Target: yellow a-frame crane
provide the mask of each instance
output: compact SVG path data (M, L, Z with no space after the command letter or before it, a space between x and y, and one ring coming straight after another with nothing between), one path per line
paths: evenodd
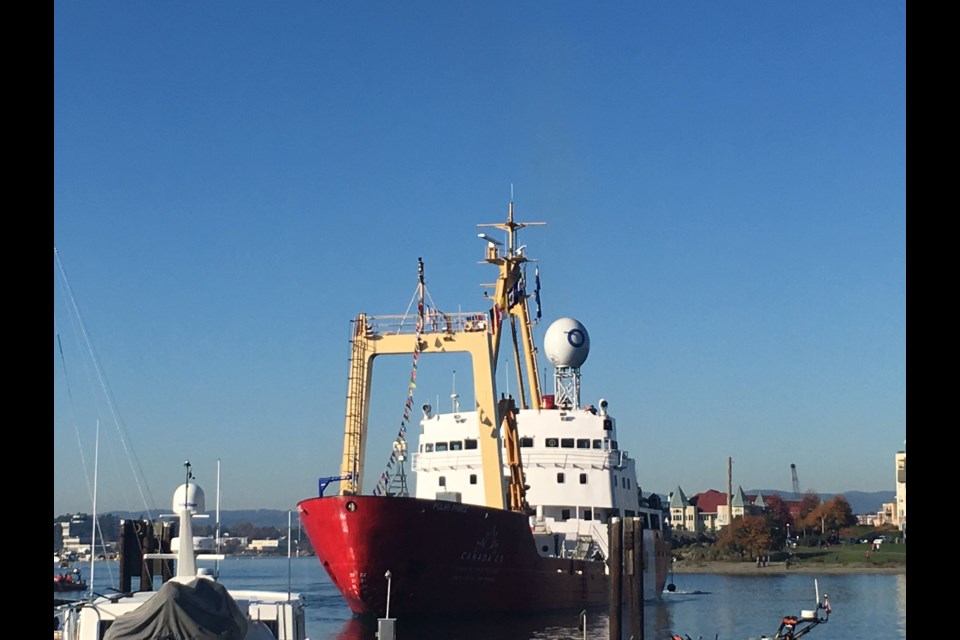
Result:
M445 314L435 323L425 318L423 267L420 262L420 302L414 323L404 316L369 316L361 312L354 321L348 384L341 475L349 478L340 483L340 495L360 495L362 488L374 359L381 354L431 354L465 352L471 356L484 486L485 504L490 507L522 510L525 504L522 465L516 439L515 405L498 406L496 384L497 362L505 322L510 324L519 388L520 408L540 408L541 395L530 316L523 281L522 264L528 260L516 243L516 231L527 226L545 223L515 223L511 201L506 223L477 225L495 227L507 232L508 243L504 251L499 250L501 243L481 233L480 237L487 240L485 262L498 266L498 278L494 286L493 305L487 312ZM510 479L509 503L503 480L503 453L500 440L500 426L505 427ZM524 381L524 367L530 388L528 405Z

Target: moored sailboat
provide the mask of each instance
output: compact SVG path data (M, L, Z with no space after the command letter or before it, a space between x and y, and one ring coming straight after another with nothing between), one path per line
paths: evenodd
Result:
M91 594L91 599L64 603L54 609L55 640L131 640L139 638L185 638L229 640L306 640L304 601L298 593L229 589L215 579L209 571L198 567L198 559L221 560L223 556L198 554L194 540L192 519L206 516L204 492L194 481L187 461L187 479L176 491L173 498L174 516L179 520L177 552L144 553L143 560L173 560L176 564L175 574L158 589L99 595Z
M636 517L642 522L643 598L657 599L665 586L670 563L669 530L656 496L644 497L637 482L636 461L618 445L616 421L606 400L581 407L580 368L589 353L589 336L584 325L569 317L556 320L545 333L546 354L554 367L554 394L541 391L533 329L539 318L539 270L532 293L527 294L526 247L517 243L517 230L540 223L516 223L511 201L506 222L478 226L498 228L506 233L506 244L484 234L486 262L499 268L491 308L479 313L442 313L426 304L422 261L419 266L419 300L416 317L360 315L354 320L341 470L336 478L321 478L319 495L299 502L300 518L321 564L355 614L519 611L554 610L603 605L610 598L607 523L614 518ZM412 452L412 470L417 475L415 496L406 491L404 463L408 454L403 428L390 461L397 463L368 495L362 489L374 357L387 354L412 354L415 364L421 356L454 352L470 354L476 407L461 412L456 397L450 413L437 413L425 403L419 440ZM518 385L517 397L497 393L497 364L504 334L510 336ZM340 481L338 495L322 495L331 479ZM537 301L536 320L530 310L529 299Z

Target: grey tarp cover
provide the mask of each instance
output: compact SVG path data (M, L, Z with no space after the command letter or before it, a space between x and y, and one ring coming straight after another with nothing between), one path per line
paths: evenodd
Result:
M247 632L247 622L245 616L224 586L212 580L200 578L188 585L173 581L165 582L154 596L135 610L119 616L109 628L104 636L104 640L242 640Z

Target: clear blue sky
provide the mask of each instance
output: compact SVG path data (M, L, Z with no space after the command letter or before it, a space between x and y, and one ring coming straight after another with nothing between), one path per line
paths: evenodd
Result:
M618 423L621 446L639 459L639 483L647 491L723 489L731 456L734 486L792 490L790 463L795 463L803 491L895 490L894 453L906 446L905 2L778 3L654 2L54 2L54 241L99 367L97 376L62 291L54 259L54 514L92 510L93 471L97 466L97 511L168 509L188 458L212 508L221 459L221 509L288 508L315 494L317 477L339 474L351 319L358 313L403 313L415 294L417 257L424 257L429 295L442 309L485 310L480 284L493 281L475 225L505 220L512 185L518 220L547 222L520 235L541 267L544 323L570 315L587 325L593 348L582 370L584 403L606 398ZM397 358L377 364L366 477L382 472L403 415L411 361ZM448 406L451 389L471 397L465 361L423 358L414 402Z

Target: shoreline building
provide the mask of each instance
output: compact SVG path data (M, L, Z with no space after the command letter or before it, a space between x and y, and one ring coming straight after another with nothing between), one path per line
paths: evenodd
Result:
M906 536L906 460L905 441L904 443L904 450L898 451L895 456L896 476L896 500L893 512L893 522L902 533Z

